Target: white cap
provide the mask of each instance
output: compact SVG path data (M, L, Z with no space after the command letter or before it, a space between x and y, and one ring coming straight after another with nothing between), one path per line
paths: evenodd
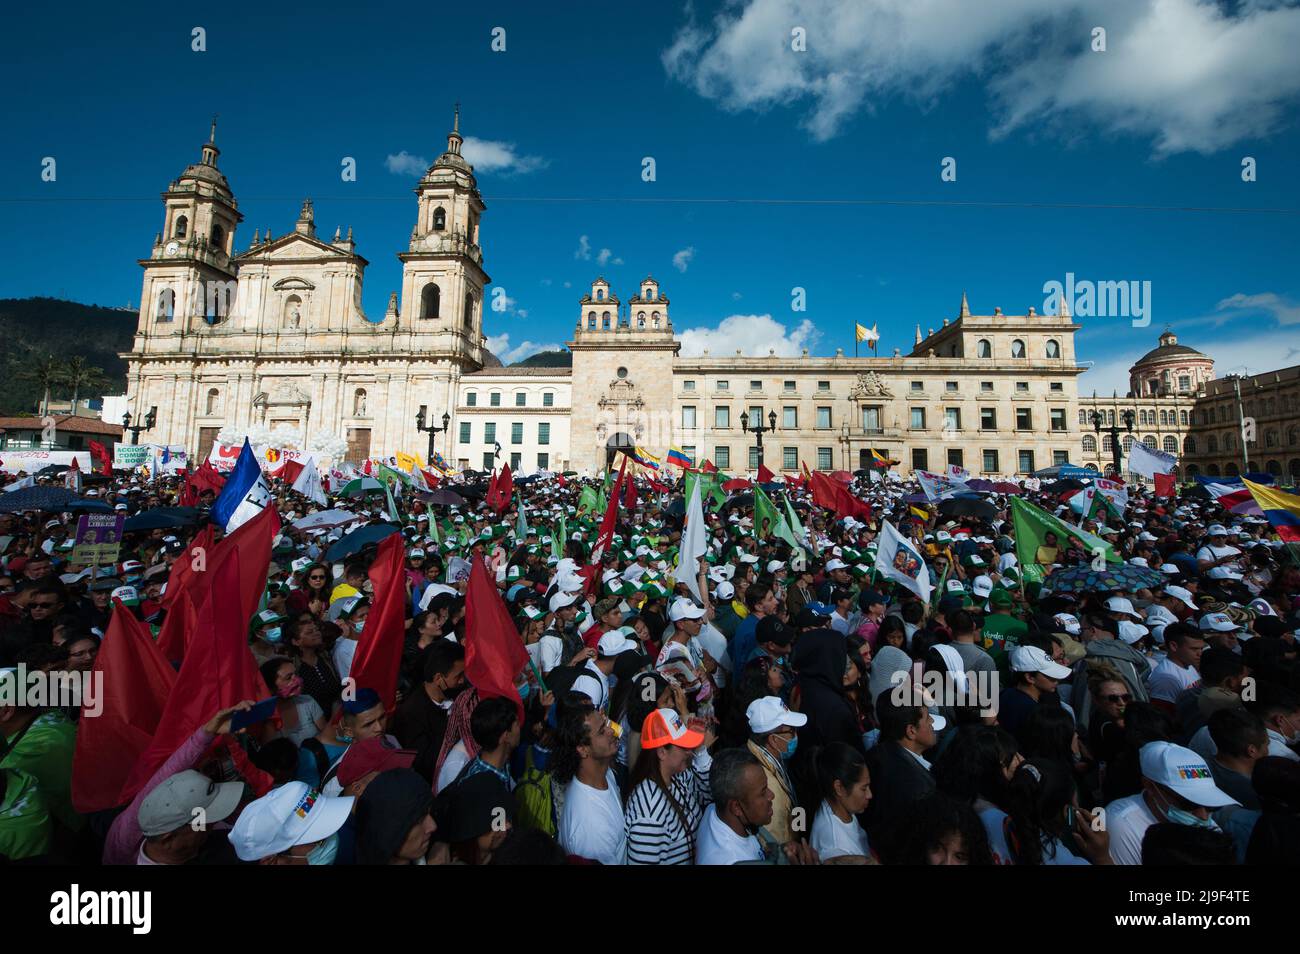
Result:
M1144 777L1171 790L1196 805L1208 808L1217 808L1238 803L1218 788L1208 765L1202 757L1192 750L1169 742L1153 741L1141 747L1139 759L1141 771Z
M733 600L735 592L734 586L731 582L723 581L716 586L714 593L715 598L721 600Z
M1265 599L1257 598L1250 601L1248 607L1253 610L1259 615L1266 616L1277 616L1277 614L1272 606Z
M329 797L309 788L305 782L293 781L273 790L245 807L229 834L229 841L241 860L251 862L280 854L295 846L320 842L335 834L349 818L354 801L353 797Z
M576 602L578 596L559 590L551 598L549 602L549 607L552 612L571 605Z
M346 596L340 598L332 603L329 607L326 614L327 620L333 622L338 620L340 616L351 614L352 610L362 599L362 597L356 596Z
M1120 639L1127 644L1132 645L1150 633L1146 626L1124 620L1119 622L1118 627L1118 634Z
M1131 564L1149 568L1149 563L1145 557L1132 557L1127 561Z
M1131 601L1126 598L1120 597L1111 597L1105 602L1105 607L1108 611L1125 614L1139 620L1142 618L1136 611Z
M832 559L826 563L825 569L827 573L835 570L848 569L848 564L838 559Z
M746 709L746 715L751 731L756 734L771 733L782 726L801 727L807 723L808 715L791 711L779 696L766 696L753 700Z
M1159 568L1162 573L1169 575L1179 575L1182 571L1175 565L1171 563L1164 563Z
M1202 631L1226 632L1234 632L1240 628L1226 613L1211 613L1202 617L1198 624Z
M1166 595L1175 597L1191 609L1196 611L1197 607L1193 598L1193 594L1186 588L1174 585L1166 585L1163 589Z
M611 657L616 656L624 652L638 650L640 645L626 637L620 630L614 630L604 633L600 638L597 645L598 656Z
M1010 669L1015 672L1036 672L1057 680L1063 680L1070 676L1071 670L1051 660L1041 648L1033 646L1021 646L1012 651L1010 659Z
M635 556L638 558L642 556L648 556L651 552L649 547L645 545L639 545L635 551Z
M1228 531L1222 524L1214 524L1210 526L1206 532L1208 536L1223 535L1227 535Z
M724 565L711 567L708 571L708 577L715 582L729 581L734 577L735 567L729 563Z
M776 560L772 560L767 563L766 568L766 573L774 573L786 566L786 564L782 561Z
M1061 613L1056 615L1052 618L1062 629L1067 634L1073 636L1079 635L1081 628L1079 620L1073 614Z
M680 597L671 604L669 615L671 621L675 622L685 619L700 619L705 615L705 611L690 599L686 597Z
M991 593L993 589L993 583L990 577L986 575L981 575L976 577L972 583L971 588L972 594L977 597L983 599L988 597Z

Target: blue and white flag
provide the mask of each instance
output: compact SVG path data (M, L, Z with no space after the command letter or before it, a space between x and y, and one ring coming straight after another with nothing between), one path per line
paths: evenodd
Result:
M254 517L272 502L271 492L247 437L238 459L222 490L213 505L211 516L213 522L223 527L225 533L230 533Z
M884 577L892 580L909 589L924 601L929 601L932 590L932 585L929 570L924 560L910 540L900 534L890 522L883 521L880 534L877 541L878 547L874 569Z

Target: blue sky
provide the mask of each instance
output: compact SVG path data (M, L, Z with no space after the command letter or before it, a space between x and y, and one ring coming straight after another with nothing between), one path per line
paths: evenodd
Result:
M879 325L883 355L910 348L914 333L955 315L963 289L976 313L1042 311L1045 281L1078 279L1151 281L1151 327L1116 318L1080 318L1078 358L1097 363L1080 388L1109 391L1166 324L1218 359L1220 372L1300 364L1300 270L1296 269L1300 10L1294 0L999 0L976 4L960 0L747 0L722 4L484 4L419 13L405 4L267 6L255 15L141 3L127 12L28 5L13 10L0 51L8 105L0 167L0 297L50 295L110 306L138 301L143 257L161 223L160 191L196 157L215 111L221 162L245 214L236 246L246 248L254 228L290 231L302 198L312 196L321 233L351 225L368 267L363 305L371 316L382 316L414 218L414 169L443 150L455 100L488 209L482 228L487 269L512 306L484 320L493 345L510 359L568 340L582 289L600 273L626 298L647 272L660 279L686 350L726 343L755 353L851 350L853 321ZM358 181L340 181L342 157L356 157ZM40 181L44 156L57 159L57 182ZM940 181L943 157L956 158L957 181ZM1257 182L1241 181L1244 156L1256 159ZM193 27L205 28L207 52L191 51ZM641 181L642 158L655 158L657 181ZM807 311L791 311L793 288L806 289ZM1092 51L1094 27L1106 29L1106 51ZM491 50L494 27L505 29L505 52Z

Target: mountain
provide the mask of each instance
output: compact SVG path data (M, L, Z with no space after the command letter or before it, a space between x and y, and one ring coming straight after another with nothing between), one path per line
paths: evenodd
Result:
M38 385L18 377L36 359L50 353L62 361L79 354L102 371L110 381L105 393L124 393L126 389L126 363L117 353L131 350L138 319L137 312L48 298L0 299L0 410L0 414L35 413L41 397ZM63 398L72 396L57 390L53 397ZM83 393L82 397L100 397Z
M556 350L536 353L511 365L511 367L572 368L572 352L565 350Z

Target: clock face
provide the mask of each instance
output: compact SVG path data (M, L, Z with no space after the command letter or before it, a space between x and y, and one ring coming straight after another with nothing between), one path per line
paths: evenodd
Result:
M168 255L175 255L179 249L179 244L175 241L173 241L168 243L165 250Z

